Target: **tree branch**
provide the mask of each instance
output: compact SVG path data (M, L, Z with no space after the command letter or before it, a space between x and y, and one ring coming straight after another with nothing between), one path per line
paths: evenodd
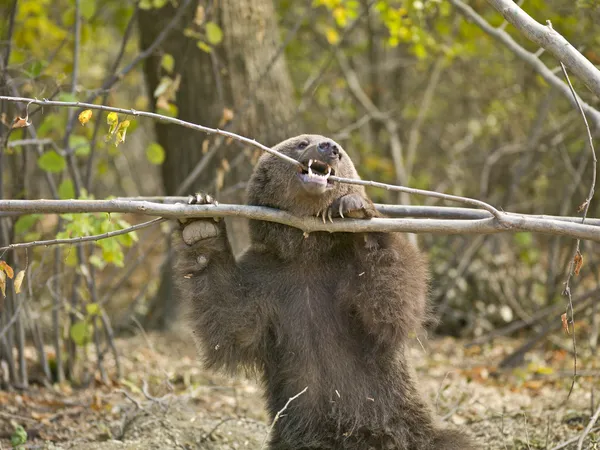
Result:
M528 51L520 45L507 33L503 29L495 28L491 25L472 8L460 0L449 0L464 16L471 20L477 25L486 33L504 45L519 58L525 62L535 70L545 81L563 94L574 107L578 106L574 100L568 86L551 70L540 60L536 54ZM600 112L588 104L584 102L578 97L582 108L592 121L597 129L600 129ZM506 2L512 4L517 8L519 7L511 2Z
M65 244L78 244L92 241L96 241L129 233L141 229L163 222L168 219L161 218L157 218L152 220L119 230L104 233L97 235L84 236L64 239L56 239L40 241L34 241L23 243L19 243L11 244L5 247L0 247L0 250L5 250L25 248L39 246L43 246Z
M511 0L487 0L491 5L504 16L505 19L515 27L530 40L549 52L553 55L579 77L594 94L600 97L600 71L576 49L561 35L550 27L544 26L532 18L515 3Z
M173 219L177 218L238 217L279 223L300 229L307 233L320 231L337 232L400 232L446 234L493 234L503 232L529 231L552 235L560 235L600 242L600 227L591 225L510 213L502 213L502 223L494 217L470 220L424 219L402 219L376 218L368 220L352 219L337 219L330 223L324 223L316 217L297 217L285 211L270 208L246 205L205 205L165 204L142 201L102 200L0 200L0 211L16 211L27 214L38 213L52 214L75 213L134 213Z
M135 116L147 117L175 124L207 133L223 136L239 141L272 154L297 166L305 168L300 162L290 157L260 143L253 139L248 138L229 131L211 128L155 113L106 106L79 102L70 102L50 101L46 99L40 100L20 97L0 96L0 101L21 102L45 106L53 106L83 108L120 113ZM479 200L431 191L370 181L330 176L329 180L350 184L377 187L392 191L405 192L410 194L427 196L466 204L489 211L501 223L503 214L490 204Z

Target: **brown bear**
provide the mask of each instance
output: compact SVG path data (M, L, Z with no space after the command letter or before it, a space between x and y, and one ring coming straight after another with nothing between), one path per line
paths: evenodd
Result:
M371 232L367 233L315 232L305 235L302 230L273 222L254 220L250 221L251 247L236 260L231 250L223 220L199 219L183 223L176 250L176 282L188 305L194 333L208 367L233 372L241 368L257 373L263 384L271 421L290 399L307 388L305 392L293 400L274 424L269 444L272 450L338 449L343 450L468 450L476 448L464 434L438 427L428 406L418 393L405 353L408 336L420 328L425 316L428 275L426 259L399 233ZM306 169L301 169L271 154L264 154L257 164L248 185L248 204L280 209L301 217L369 218L380 216L362 186L332 182L330 175L358 179L357 171L347 153L333 140L317 135L301 135L279 143L274 149L301 162ZM196 194L189 201L198 204L214 203L211 196Z

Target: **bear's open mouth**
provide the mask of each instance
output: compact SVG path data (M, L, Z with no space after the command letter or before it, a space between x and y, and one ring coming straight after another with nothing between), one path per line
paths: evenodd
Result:
M334 169L323 161L310 159L308 163L308 169L306 170L300 168L298 172L299 177L303 183L315 184L329 188L333 187L333 181L329 179L330 175L335 175L335 169Z

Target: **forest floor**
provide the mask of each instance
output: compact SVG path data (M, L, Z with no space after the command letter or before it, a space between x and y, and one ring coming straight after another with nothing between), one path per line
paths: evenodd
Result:
M32 386L26 391L0 393L0 450L11 448L10 437L18 424L28 431L28 440L22 448L111 450L138 449L261 449L269 430L260 390L256 384L241 378L234 379L205 372L197 360L195 347L186 341L187 335L151 334L118 339L123 375L122 380L106 385L94 379L86 388ZM495 368L500 360L521 343L515 340L501 339L487 345L466 348L463 341L446 338L427 341L410 349L410 353L423 392L444 422L451 426L462 427L475 437L483 449L577 449L576 440L590 420L594 388L600 388L600 364L592 357L580 357L577 364L582 373L569 400L565 403L572 377L572 358L567 351L536 351L528 355L524 366L510 371L499 371ZM600 434L592 434L585 441L584 450L600 449ZM574 442L565 446L559 446L569 440Z

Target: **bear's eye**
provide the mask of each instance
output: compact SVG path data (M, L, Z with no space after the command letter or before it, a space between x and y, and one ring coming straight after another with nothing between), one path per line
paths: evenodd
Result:
M309 145L308 141L301 141L298 145L297 147L300 149L305 149Z

